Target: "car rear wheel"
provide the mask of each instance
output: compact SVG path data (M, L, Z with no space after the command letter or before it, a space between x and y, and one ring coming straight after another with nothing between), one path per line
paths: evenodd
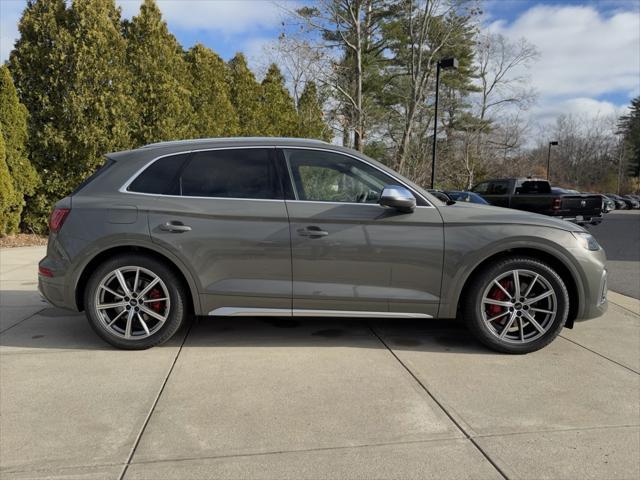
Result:
M117 348L126 349L145 349L165 342L172 337L186 319L186 295L180 279L160 261L147 256L127 254L117 256L100 265L89 279L85 292L85 301L86 313L91 326L101 338Z
M474 335L485 345L497 351L517 354L528 353L542 348L551 342L560 332L565 325L569 309L569 299L567 289L560 276L546 263L527 257L509 257L490 265L481 271L472 281L463 305L463 313L468 326Z

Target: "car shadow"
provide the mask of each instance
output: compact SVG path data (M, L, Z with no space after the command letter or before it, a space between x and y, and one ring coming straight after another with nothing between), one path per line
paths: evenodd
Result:
M160 348L172 347L184 343L185 347L242 348L312 347L319 348L344 347L447 352L473 354L487 354L492 353L477 342L462 324L454 320L395 319L307 318L274 317L266 318L243 317L195 317L190 320L172 340ZM30 351L61 350L115 351L115 349L101 340L90 327L83 313L76 313L44 304L44 309L17 322L0 333L0 346L3 353L26 353ZM6 292L14 298L23 292Z

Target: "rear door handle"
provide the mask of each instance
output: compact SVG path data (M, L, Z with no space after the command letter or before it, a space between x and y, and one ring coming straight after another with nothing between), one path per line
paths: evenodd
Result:
M319 238L328 236L329 234L328 232L320 229L320 227L314 226L311 226L304 228L297 229L298 235L311 238Z
M181 222L165 222L167 223L161 224L159 228L164 231L175 233L181 233L191 231L192 229L190 226L182 224Z

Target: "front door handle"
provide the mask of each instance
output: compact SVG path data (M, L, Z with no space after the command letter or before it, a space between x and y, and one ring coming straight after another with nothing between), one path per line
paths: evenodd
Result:
M328 236L329 234L328 232L320 229L320 227L314 226L311 226L304 228L297 229L298 235L311 238L319 238Z
M167 222L159 226L161 230L174 233L181 233L191 231L192 229L189 225L185 225L181 222Z

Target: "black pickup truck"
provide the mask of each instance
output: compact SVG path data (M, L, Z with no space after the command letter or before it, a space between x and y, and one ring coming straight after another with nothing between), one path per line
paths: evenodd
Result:
M594 195L575 193L553 193L550 184L547 180L531 178L509 178L484 181L474 186L471 191L480 195L492 205L528 211L561 218L582 225L590 224L595 225L599 224L602 220L603 201L600 195Z

